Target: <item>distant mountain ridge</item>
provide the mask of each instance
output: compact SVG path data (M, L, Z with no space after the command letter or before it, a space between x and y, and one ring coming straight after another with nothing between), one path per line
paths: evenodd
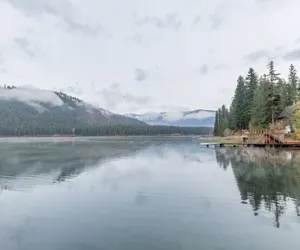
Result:
M190 111L168 112L150 112L142 114L127 114L128 117L134 118L144 122L150 125L162 125L169 126L192 127L203 127L201 126L213 127L215 119L215 111L202 109L198 109Z
M141 121L114 113L104 109L96 107L81 100L61 92L57 92L45 90L18 88L0 88L0 128L24 128L28 127L51 128L63 128L92 127L104 125L143 125L147 126L147 124Z

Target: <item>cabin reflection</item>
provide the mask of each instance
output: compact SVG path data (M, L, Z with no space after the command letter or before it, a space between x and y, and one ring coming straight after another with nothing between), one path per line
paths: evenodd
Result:
M290 202L294 203L296 216L300 216L300 151L288 151L272 149L248 148L215 148L216 159L220 167L226 170L231 165L241 197L242 203L251 205L255 216L259 216L259 212L263 209L273 213L274 227L280 228L280 219L285 213L287 209L287 204Z

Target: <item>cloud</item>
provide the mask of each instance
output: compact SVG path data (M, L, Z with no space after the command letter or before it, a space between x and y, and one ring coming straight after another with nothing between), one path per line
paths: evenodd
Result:
M215 113L214 112L204 111L200 111L196 112L184 115L183 119L198 119L211 118L215 116Z
M214 66L214 69L217 70L221 70L226 69L227 66L223 63L219 64L218 64Z
M0 73L7 73L7 71L4 67L4 61L1 51L0 54Z
M87 24L78 22L72 19L64 19L65 22L70 30L75 32L79 32L86 36L93 37L98 37L100 33L107 35L108 37L112 37L111 33L106 30L101 26L100 25L94 26L93 27Z
M215 31L219 29L224 23L225 19L224 16L225 10L227 6L228 5L222 4L220 5L218 5L214 10L213 14L211 14L209 20L210 24L210 28Z
M39 103L42 102L51 104L54 106L59 106L63 105L63 103L61 99L52 91L50 91L35 89L34 90L30 88L6 89L1 89L0 87L0 100L16 100L21 102L25 102L27 104L35 107L39 106Z
M202 16L199 14L194 17L193 25L198 25L202 19Z
M34 48L33 48L34 46L25 38L16 38L15 37L14 42L27 56L31 58L35 58L36 56L35 51L34 53Z
M261 59L270 57L271 54L270 51L266 50L259 50L255 51L245 56L245 60L246 59L248 63L254 63Z
M72 16L73 10L72 6L68 0L50 0L52 1L46 0L3 0L5 1L12 5L14 8L24 12L26 15L31 16L38 16L46 14L49 15L55 16L59 18L65 18L69 17L70 18Z
M126 102L131 102L139 104L142 104L149 101L150 99L150 98L142 96L138 96L127 93L127 94L124 95L123 98Z
M143 42L143 36L139 33L135 33L132 38L133 41L139 44L142 44Z
M292 50L286 53L283 57L284 60L300 60L300 48L298 48L293 50Z
M210 24L211 29L216 30L220 28L223 24L224 21L223 18L222 18L218 16L211 16L210 22L211 20L211 26Z
M97 91L97 95L101 96L105 102L106 104L105 106L110 108L108 109L114 109L120 106L124 105L124 103L138 104L141 105L150 102L151 98L144 96L140 96L134 95L130 93L123 93L120 89L121 84L115 83L108 88L105 88L100 91Z
M136 26L140 26L147 25L152 26L158 29L167 28L173 28L176 30L178 30L182 23L177 13L169 13L164 17L163 18L155 16L151 16L139 17L135 12L134 15L134 24L138 25Z
M200 68L200 74L203 75L207 75L208 71L208 66L209 65L205 64Z
M190 109L204 108L215 109L223 104L230 105L232 91L222 92L222 83L226 82L226 88L235 89L236 77L245 71L245 67L252 66L261 74L265 71L266 62L272 54L277 56L276 64L278 71L284 74L288 69L288 62L282 57L291 58L290 52L296 48L300 48L300 43L294 43L300 36L295 32L299 18L300 1L284 1L267 4L260 4L255 0L242 2L238 0L187 1L157 1L150 4L141 4L135 0L125 1L117 0L112 4L108 2L95 0L82 1L78 0L0 0L1 31L0 48L5 63L0 66L8 72L0 75L2 84L15 85L28 83L47 89L63 89L88 102L95 102L104 108L121 113L156 111L181 111L186 109L171 109L177 105ZM114 35L112 40L104 36L106 29ZM215 84L209 84L205 81L199 82L199 78L205 78ZM122 86L110 86L115 82L122 83ZM14 38L27 40L20 42L14 42ZM279 52L274 49L279 46L284 47ZM300 60L295 62L295 67L299 68ZM150 101L143 103L146 96ZM92 80L95 84L94 87L89 84ZM207 74L205 68L204 63L208 66ZM136 9L137 16L131 12ZM29 56L35 56L33 61ZM160 69L154 69L157 64ZM279 11L282 18L278 18ZM264 27L268 27L267 34ZM201 91L194 90L201 87ZM101 90L103 94L96 94Z
M163 121L172 122L182 120L199 119L212 118L216 115L213 111L209 112L209 111L200 110L193 112L187 113L183 111L174 111L161 113L157 112L149 112L139 115L138 114L138 119L142 120L143 121L160 119L160 117Z
M141 69L135 69L135 80L138 81L144 81L147 77L147 75L145 71Z
M74 95L79 96L84 93L83 89L79 87L75 86L70 86L66 88L62 88L58 90L61 92L62 92L70 94L76 94Z
M107 35L110 35L102 26L98 25L94 27L86 23L77 22L74 16L75 15L75 11L70 1L66 0L50 0L52 1L44 0L3 0L10 4L16 9L25 13L27 16L36 17L47 15L53 16L59 19L64 23L65 23L70 30L76 32L81 32L84 36L97 37L99 34L101 32Z

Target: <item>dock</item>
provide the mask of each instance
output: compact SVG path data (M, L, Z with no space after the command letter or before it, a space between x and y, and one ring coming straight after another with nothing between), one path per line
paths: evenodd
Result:
M265 147L284 148L299 148L300 150L300 142L296 141L294 142L276 143L231 143L227 142L217 143L200 143L201 146L208 147L212 146L216 147L259 147L263 148Z
M201 146L210 147L210 146L229 147L262 147L285 148L299 148L300 150L300 141L287 141L286 138L284 130L274 129L264 129L262 130L250 130L243 133L242 137L240 142L220 142L208 143L210 142L204 143L200 143Z

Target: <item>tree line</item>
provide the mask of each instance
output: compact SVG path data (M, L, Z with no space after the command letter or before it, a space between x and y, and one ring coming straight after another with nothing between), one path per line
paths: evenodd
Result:
M174 134L183 135L207 135L212 133L212 128L206 127L186 127L164 126L156 126L134 125L106 125L104 126L95 127L75 128L74 129L59 127L30 127L32 126L24 127L0 127L0 136L51 136L55 135L96 136L112 136L117 135L121 136L140 135L147 135L151 136L160 135L170 135Z
M235 131L252 128L268 128L270 124L274 122L286 106L294 105L297 100L300 92L299 87L299 79L295 67L291 64L289 68L289 74L287 80L281 77L281 74L276 71L273 61L270 61L267 66L267 74L260 76L256 73L254 69L250 68L246 76L239 76L237 80L237 84L234 95L229 109L224 105L217 110L215 117L214 134L218 136L224 135L224 131L228 130Z

